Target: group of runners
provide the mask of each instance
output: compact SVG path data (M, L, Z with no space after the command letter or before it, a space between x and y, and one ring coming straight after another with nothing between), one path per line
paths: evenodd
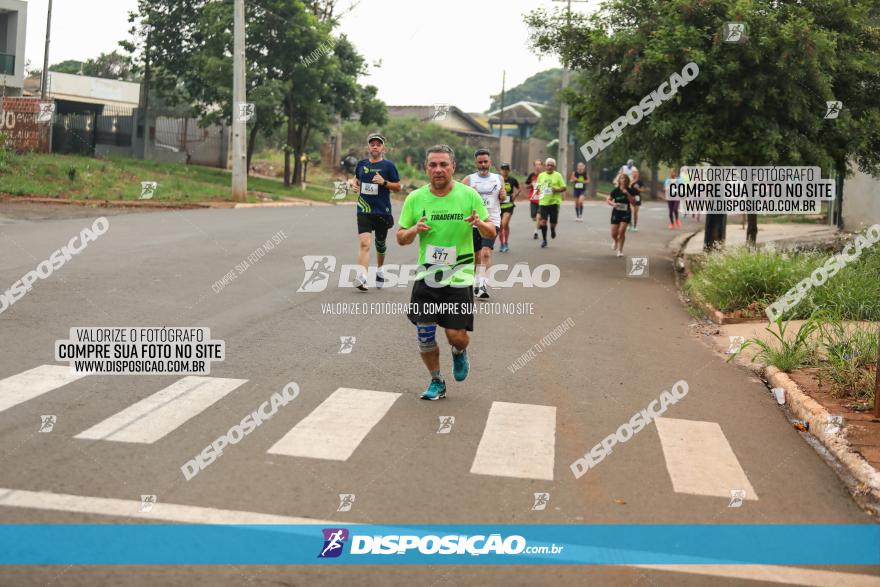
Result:
M501 173L493 173L491 152L481 148L473 154L476 171L459 181L455 180L456 154L448 145L436 145L426 150L425 169L430 183L408 194L401 210L396 237L399 246L411 245L418 239L419 269L411 294L409 320L415 326L420 354L432 380L420 397L427 400L438 400L446 396L446 384L441 372L437 328L443 328L451 350L453 378L462 382L469 373L468 344L474 321L473 299L489 299L488 271L496 239L500 241L502 254L509 251L510 220L521 192L519 182L511 176L510 164L502 163L498 168ZM383 271L389 231L394 225L389 194L401 190L399 173L393 163L385 159L385 138L378 132L367 137L369 157L357 163L350 186L357 193L358 261L361 270L353 283L360 291L367 291L370 250L375 243L377 268L375 286L380 289L386 281ZM534 171L526 178L531 217L535 223L534 240L541 236L541 247L546 249L548 231L552 240L556 238L561 204L569 186L552 158L534 162ZM621 169L607 202L611 207L611 235L617 256L622 256L626 230L637 230L638 209L644 187L631 160ZM583 223L583 201L590 182L584 163L579 163L570 176L575 202L575 221Z

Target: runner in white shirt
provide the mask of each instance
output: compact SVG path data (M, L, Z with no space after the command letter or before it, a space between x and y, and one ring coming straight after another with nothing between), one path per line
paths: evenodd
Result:
M474 153L475 165L478 171L464 178L461 182L475 189L481 197L489 214L489 220L500 232L501 220L501 203L507 199L503 180L500 175L488 172L492 164L490 153L485 149L479 149ZM491 265L491 258L496 236L489 239L483 237L474 229L475 273L474 294L481 299L488 299L489 295L486 274Z

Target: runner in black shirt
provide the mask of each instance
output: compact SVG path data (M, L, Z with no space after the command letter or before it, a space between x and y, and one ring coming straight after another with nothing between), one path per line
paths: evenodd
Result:
M629 228L633 231L638 231L638 219L641 202L641 196L646 193L646 185L641 181L638 169L634 169L632 172L632 181L631 188L637 193L634 193L634 201L632 211L632 223Z
M613 247L619 257L623 257L623 248L625 240L626 229L631 220L631 215L630 210L635 201L634 192L630 186L630 180L628 176L622 173L616 178L616 187L612 190L610 195L607 199L607 203L614 208L611 215L611 234L613 241Z

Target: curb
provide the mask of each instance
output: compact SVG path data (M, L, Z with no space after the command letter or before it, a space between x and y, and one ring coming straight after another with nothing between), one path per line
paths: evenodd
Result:
M735 363L765 378L770 388L779 387L785 389L785 404L797 418L809 423L808 433L833 456L832 467L847 487L857 504L864 510L873 515L880 516L880 473L860 454L854 450L846 437L845 426L836 426L832 416L822 405L807 394L784 372L773 366L757 367L737 357ZM688 241L700 231L688 236L680 234L668 244L673 253L676 261L676 282L682 301L681 282L687 273L686 248ZM705 310L710 320L719 325L749 322L755 320L729 318L709 304L692 300Z
M809 433L835 457L849 475L858 483L858 487L850 487L852 494L861 507L875 514L880 514L880 473L860 454L853 450L846 437L845 427L835 426L831 414L820 404L806 393L785 373L773 366L767 366L763 371L763 375L771 386L785 388L785 403L799 419L809 422Z
M2 194L0 198L1 202L19 202L45 204L53 204L82 206L126 208L148 208L171 209L199 209L215 207L222 207L223 202L219 202L214 205L206 203L197 203L138 201L92 199L88 200L76 200L59 198L24 196L15 196Z
M276 201L260 203L239 203L227 201L181 202L125 200L114 200L98 199L78 200L59 198L28 196L16 196L4 194L0 194L0 202L19 202L28 203L115 208L177 209L233 209L256 208L298 207L309 206L330 206L335 205L327 202L304 200Z

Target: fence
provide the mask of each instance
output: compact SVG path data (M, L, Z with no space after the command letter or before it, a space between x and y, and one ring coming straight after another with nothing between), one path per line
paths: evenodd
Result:
M54 120L52 131L52 151L56 153L78 154L90 156L115 154L120 155L131 155L135 109L130 107L105 105L82 106L77 109L60 109Z

